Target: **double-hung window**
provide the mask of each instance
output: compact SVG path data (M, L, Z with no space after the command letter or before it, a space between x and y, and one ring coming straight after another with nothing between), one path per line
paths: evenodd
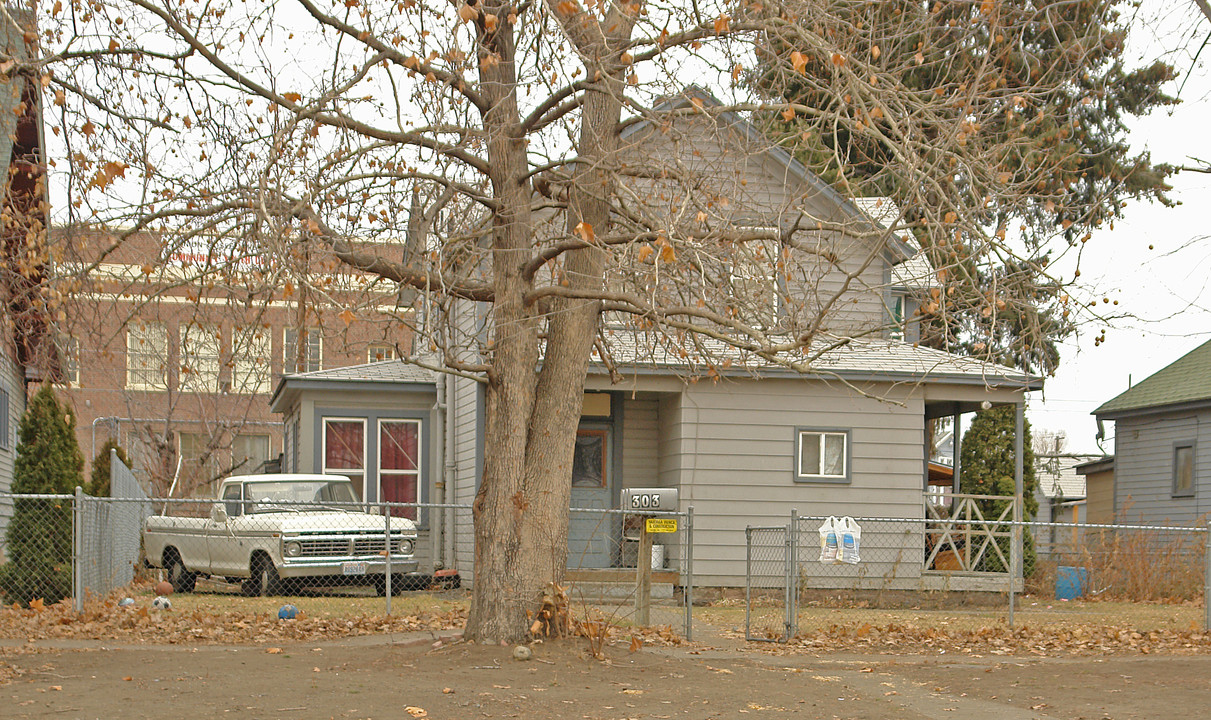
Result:
M795 480L801 482L848 482L850 477L849 432L841 430L825 430L805 428L797 428L796 433L796 461Z
M167 388L168 344L167 330L164 323L133 321L127 327L126 380L126 388L144 390L163 390Z
M270 356L271 342L269 332L264 326L255 325L248 327L237 327L233 334L232 361L232 388L234 392L242 394L267 394L270 390Z
M181 362L179 387L185 392L212 393L219 391L220 353L220 332L217 326L197 325L191 324L182 326L180 336L180 352Z
M359 499L365 499L364 478L365 480L366 424L365 419L325 418L323 422L323 473L342 475L350 479Z
M420 456L421 444L420 438L421 424L416 420L381 419L379 423L379 477L380 499L384 502L415 503L419 500L418 493L421 464ZM417 519L416 507L391 508L391 513L396 516Z
M1194 480L1194 446L1192 442L1174 445L1173 462L1173 470L1172 497L1191 497L1195 495Z
M287 374L309 372L314 372L321 369L322 340L318 328L306 328L301 331L302 338L300 347L300 330L296 328L286 328L284 332L284 369Z
M396 359L395 345L384 343L373 343L368 346L367 353L367 362L372 363Z
M733 244L731 252L730 275L731 301L742 321L749 322L761 328L771 328L776 324L778 316L778 287L777 276L778 244L771 240L750 240Z

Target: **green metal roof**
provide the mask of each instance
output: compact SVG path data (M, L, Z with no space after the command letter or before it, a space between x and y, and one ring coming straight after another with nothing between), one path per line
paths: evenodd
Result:
M1092 414L1100 417L1124 414L1154 408L1211 400L1211 341L1208 341L1159 371L1097 408Z

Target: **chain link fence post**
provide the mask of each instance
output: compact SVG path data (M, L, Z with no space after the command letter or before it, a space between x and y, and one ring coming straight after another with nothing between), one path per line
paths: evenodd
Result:
M75 487L72 509L72 583L73 609L78 614L83 613L84 596L83 567L83 555L82 548L83 542L82 501L84 494L81 486Z
M1207 531L1204 540L1204 552L1205 558L1204 581L1204 630L1211 630L1211 520L1208 520Z
M1012 516L1014 523L1012 527L1009 552L1010 551L1008 578L1009 582L1008 595L1008 624L1011 629L1015 627L1015 616L1016 584L1019 576L1024 577L1021 564L1022 560L1023 529L1021 523L1022 511L1021 494L1014 497L1014 506Z
M753 546L752 536L753 532L753 527L745 527L745 534L746 539L745 580L745 637L746 641L753 641L751 630L752 625L751 620L752 598L751 593L753 574L752 562Z
M391 525L392 514L390 505L385 503L382 507L385 520L384 539L384 548L385 562L383 583L385 588L385 614L390 617L392 610L392 597L393 593L392 580L392 555L395 550L392 546Z
M694 541L693 536L694 514L694 506L688 506L686 518L685 543L685 572L686 576L684 592L685 596L685 626L684 631L686 640L692 640L692 623L694 578L693 573L693 559Z
M798 589L797 585L798 565L797 543L798 529L798 516L797 509L792 508L788 531L788 539L786 569L786 617L785 624L786 628L784 642L788 643L794 637L797 626L797 601Z

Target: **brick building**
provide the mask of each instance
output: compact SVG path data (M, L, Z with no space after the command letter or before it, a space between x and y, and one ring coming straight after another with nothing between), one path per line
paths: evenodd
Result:
M412 313L393 288L377 292L370 280L319 254L305 259L307 271L279 266L253 246L263 242L212 236L183 237L157 233L134 233L126 237L94 228L72 228L58 232L60 281L72 286L60 342L66 362L65 394L78 413L78 438L86 458L93 459L106 440L114 438L127 450L136 472L152 495L164 495L177 477L172 496L205 495L213 481L233 471L253 471L282 453L282 421L270 412L269 397L278 378L290 373L341 367L397 357L410 351Z

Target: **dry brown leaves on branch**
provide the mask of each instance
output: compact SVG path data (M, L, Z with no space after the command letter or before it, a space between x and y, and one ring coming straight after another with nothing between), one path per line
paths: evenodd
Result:
M465 609L386 616L380 615L355 615L347 617L311 616L300 612L296 620L280 621L275 614L234 611L226 612L177 610L162 612L152 611L145 607L119 607L113 599L87 603L83 614L77 615L68 604L61 603L40 609L0 608L0 637L33 640L55 639L120 640L126 643L211 644L305 641L363 635L459 629L464 628L466 617Z

